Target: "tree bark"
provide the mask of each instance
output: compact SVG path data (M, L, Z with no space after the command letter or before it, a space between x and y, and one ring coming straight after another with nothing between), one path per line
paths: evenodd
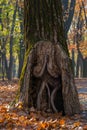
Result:
M34 0L30 1L26 1L26 0L24 2L24 18L25 34L25 41L26 49L28 49L30 44L32 43L33 44L37 42L37 41L44 40L51 40L49 41L57 43L59 42L62 46L64 50L68 53L68 51L66 41L63 26L63 20L62 9L61 2L56 0L52 1L52 0L51 1L45 0L37 0L37 2Z
M82 40L82 34L83 22L84 24L82 17L82 6L81 4L78 18L77 29L78 30L80 31L80 34L77 30L76 38L77 47L78 55L77 60L76 73L76 77L83 77L83 57L80 50L79 45L80 47L80 43Z
M87 77L87 58L86 58L84 59L83 60L83 77Z
M20 47L19 56L19 65L18 74L18 78L20 78L21 73L23 65L24 57L25 48L24 45L24 40L21 36L20 41L19 49ZM20 35L23 36L24 32L24 27L23 22L21 22L23 19L24 14L23 9L24 8L18 7L18 14L20 22Z
M25 40L26 50L24 64L20 80L20 93L19 100L23 102L24 106L29 108L33 107L39 110L54 112L58 112L61 111L66 114L69 115L75 114L80 112L80 108L77 91L76 88L74 81L74 77L72 72L71 61L70 62L65 36L64 34L63 23L62 11L61 2L57 0L52 1L44 0L37 0L28 1L30 0L25 0L24 3L24 9L25 15L24 19L25 35Z
M12 74L13 60L13 34L15 25L16 15L18 4L18 0L16 0L16 3L13 16L12 26L10 34L10 60L8 68L8 72L9 74L7 78L9 79L7 80L11 80L12 78Z

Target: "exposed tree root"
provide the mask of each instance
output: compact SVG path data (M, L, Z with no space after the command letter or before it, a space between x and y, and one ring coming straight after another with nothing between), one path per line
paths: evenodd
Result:
M42 95L45 88L47 89L48 101L48 105L50 110L51 108L51 106L54 112L58 112L58 109L57 111L56 107L54 103L55 97L57 92L60 87L56 86L53 90L51 94L50 89L50 88L46 82L47 81L43 81L41 85L40 91L39 91L37 99L37 109L40 110L41 109L41 105Z
M58 111L55 106L54 101L56 93L57 92L59 88L57 87L53 89L55 90L52 91L51 98L51 105L54 112L58 112Z
M51 98L50 89L47 83L46 82L46 86L48 94L48 100L49 98L48 103L49 109L51 109L51 104L50 100Z
M41 85L40 91L39 91L37 99L37 109L40 110L40 102L42 98L42 94L44 89L45 89L45 82L43 81Z

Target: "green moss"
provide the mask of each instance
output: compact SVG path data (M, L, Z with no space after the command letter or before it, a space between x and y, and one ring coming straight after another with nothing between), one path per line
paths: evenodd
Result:
M16 97L10 104L9 103L10 107L14 107L17 102L18 102L20 93L19 90L19 88L16 95Z
M19 87L17 92L16 97L10 104L10 107L12 107L19 101L20 93L20 89L23 83L23 82L25 71L27 64L28 57L30 52L33 47L32 43L29 48L26 52L25 54L23 68L22 69L21 76L19 82Z
M30 52L33 47L33 45L31 43L30 46L28 50L26 51L24 59L24 62L21 74L19 82L20 87L22 84L25 72L25 71L27 64L28 57Z

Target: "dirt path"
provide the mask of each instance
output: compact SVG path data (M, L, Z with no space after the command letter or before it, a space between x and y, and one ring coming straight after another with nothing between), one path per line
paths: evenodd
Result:
M87 110L87 78L83 78L85 79L77 79L75 80L77 88L78 88L79 98L81 104L83 108L83 110Z

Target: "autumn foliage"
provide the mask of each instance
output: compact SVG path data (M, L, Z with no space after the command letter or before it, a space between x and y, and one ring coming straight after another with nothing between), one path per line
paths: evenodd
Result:
M2 82L0 80L0 129L12 130L15 129L20 130L18 129L33 130L73 130L78 129L78 130L82 129L83 130L87 130L87 123L85 119L81 119L81 117L80 115L76 115L72 117L66 117L68 116L63 117L62 118L61 113L52 114L50 113L40 112L40 111L38 112L33 108L32 107L30 113L24 110L21 103L14 108L10 108L10 104L14 99L16 95L16 93L18 89L17 81L13 81L9 82L8 81Z

